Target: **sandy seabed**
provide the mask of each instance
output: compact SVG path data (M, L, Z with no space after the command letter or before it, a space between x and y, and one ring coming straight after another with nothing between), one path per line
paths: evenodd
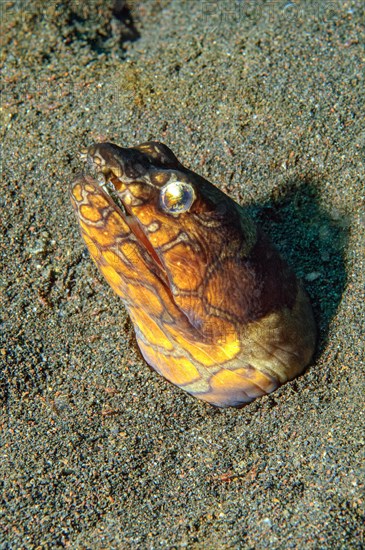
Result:
M1 477L0 548L5 549L32 548L278 548L333 549L364 548L364 209L365 15L363 2L202 2L190 0L130 2L117 23L110 1L62 3L14 1L2 2L3 166L1 230ZM68 185L81 166L78 151L93 142L108 140L129 146L154 138L169 145L185 165L209 179L244 206L267 231L303 281L312 299L320 335L314 362L301 377L241 410L219 410L196 400L171 385L146 366L136 347L132 326L121 303L95 269L80 238L69 200Z

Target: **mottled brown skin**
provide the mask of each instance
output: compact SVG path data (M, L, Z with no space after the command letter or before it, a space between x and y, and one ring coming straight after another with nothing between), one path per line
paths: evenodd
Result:
M72 184L71 197L85 242L96 264L110 285L123 300L134 325L138 344L145 359L154 369L170 381L196 397L220 407L240 407L258 397L269 393L304 370L313 355L316 331L309 299L295 276L268 240L244 214L240 206L205 179L182 166L170 149L161 143L150 142L131 148L122 148L108 142L94 145L88 149L88 160L104 178L101 184L87 175L80 175Z

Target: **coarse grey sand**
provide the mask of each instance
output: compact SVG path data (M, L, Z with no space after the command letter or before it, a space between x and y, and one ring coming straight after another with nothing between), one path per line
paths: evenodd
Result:
M2 115L3 171L1 199L1 368L0 549L76 548L80 549L237 548L364 549L364 292L365 18L363 1L304 2L157 0L119 2L119 12L111 1L40 2L2 1ZM69 184L82 166L78 151L94 142L109 140L128 147L150 139L166 142L185 165L206 177L240 203L261 224L302 279L312 300L320 333L314 361L302 376L240 410L218 410L185 394L150 369L139 355L132 327L122 303L99 275L82 242L69 200Z

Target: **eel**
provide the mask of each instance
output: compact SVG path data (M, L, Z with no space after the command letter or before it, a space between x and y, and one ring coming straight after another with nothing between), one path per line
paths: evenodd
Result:
M316 327L308 296L292 271L266 236L246 215L242 207L206 179L183 166L167 146L158 142L150 141L128 149L111 143L98 143L89 147L86 156L96 175L79 174L71 185L70 195L84 241L94 262L113 290L121 297L133 323L139 348L146 362L169 381L195 397L218 407L241 407L259 397L270 393L302 372L311 361L316 344Z

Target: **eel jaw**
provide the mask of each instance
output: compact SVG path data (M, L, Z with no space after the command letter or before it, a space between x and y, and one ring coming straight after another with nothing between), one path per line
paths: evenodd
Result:
M108 177L99 171L98 176L97 184L109 197L113 203L116 210L118 210L123 219L128 226L135 237L138 243L145 251L156 268L157 274L171 296L171 300L173 298L167 273L165 268L160 258L153 247L147 236L143 227L137 218L132 213L129 206L123 199L122 194L118 192L118 187L121 187L121 182L116 176L109 173Z

